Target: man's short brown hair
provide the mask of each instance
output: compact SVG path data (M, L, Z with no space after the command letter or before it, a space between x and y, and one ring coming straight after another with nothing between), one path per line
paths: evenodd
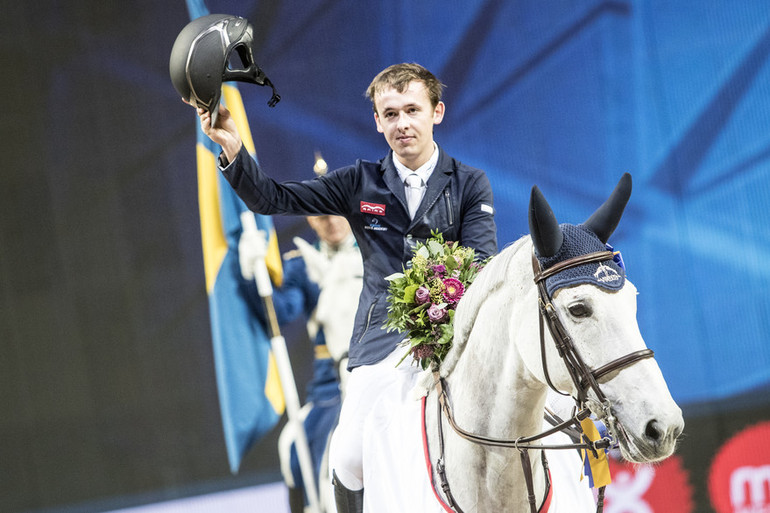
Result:
M390 66L379 73L374 78L367 89L366 95L372 102L373 108L376 114L375 95L387 88L392 88L401 93L407 90L409 84L413 81L420 81L425 85L432 107L436 107L441 99L444 86L431 72L419 64L413 63L401 63Z

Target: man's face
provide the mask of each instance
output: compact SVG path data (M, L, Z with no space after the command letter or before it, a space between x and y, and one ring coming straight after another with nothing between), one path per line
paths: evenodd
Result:
M340 216L326 215L320 216L311 216L307 217L308 223L322 241L334 247L342 243L351 232L350 226L345 218Z
M390 147L401 163L412 170L416 169L427 161L433 153L433 126L441 122L444 114L444 102L439 102L434 109L431 104L425 85L419 81L411 81L403 94L392 88L387 88L375 95L374 101L376 111L374 115L378 131L384 135Z

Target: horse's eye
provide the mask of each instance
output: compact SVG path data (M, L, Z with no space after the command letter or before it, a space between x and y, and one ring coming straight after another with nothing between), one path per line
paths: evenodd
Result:
M589 306L582 302L578 302L573 304L568 307L570 314L575 317L587 317L591 315L591 310Z

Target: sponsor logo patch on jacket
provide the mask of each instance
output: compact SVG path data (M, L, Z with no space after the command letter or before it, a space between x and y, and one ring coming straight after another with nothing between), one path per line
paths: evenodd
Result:
M383 232L388 230L388 228L386 227L381 226L378 218L374 217L372 217L371 219L370 217L369 225L365 226L364 227L365 230L378 231Z
M380 204L361 201L360 204L360 210L362 213L383 216L385 215L386 207L384 204Z

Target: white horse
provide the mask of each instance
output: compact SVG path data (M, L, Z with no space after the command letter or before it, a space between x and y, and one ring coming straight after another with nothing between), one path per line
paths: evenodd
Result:
M485 445L468 440L475 435L513 441L541 433L549 384L575 398L606 424L626 459L641 463L658 461L671 455L684 425L681 411L672 398L660 370L639 331L636 319L636 289L612 261L612 253L600 253L619 220L631 191L631 176L625 174L611 196L582 226L559 225L539 189L533 186L529 213L531 233L503 250L484 268L459 303L455 318L455 340L437 375L428 377L433 386L440 376L446 394L447 412L439 412L439 392L431 385L424 405L425 448L413 440L378 440L378 424L394 421L392 406L374 407L374 418L367 423L364 446L370 449L364 460L365 511L400 511L527 512L540 509L546 500L547 478L539 449L525 450L528 458L523 466L518 449ZM567 268L542 281L542 293L533 278L541 264L558 271L560 258L580 256L592 252L594 261L567 264ZM587 511L560 494L560 477L554 476L549 513ZM540 324L540 302L556 313L558 338ZM418 432L421 421L413 419L419 409L403 397L406 412L399 420ZM384 471L388 456L404 445L419 453L407 461L390 459L391 469ZM555 339L567 354L568 368L557 350ZM436 468L444 465L446 489ZM448 411L457 428L466 432L464 437L449 424ZM579 459L572 479L577 479L581 470Z

